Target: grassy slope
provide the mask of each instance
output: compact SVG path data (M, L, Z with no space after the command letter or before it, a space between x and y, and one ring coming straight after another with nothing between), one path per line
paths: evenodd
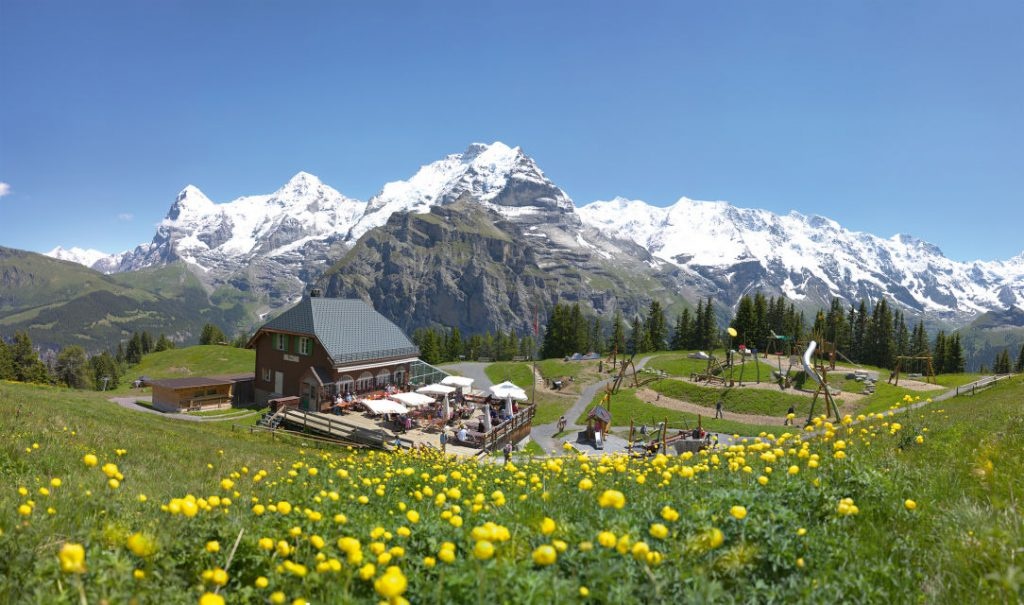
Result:
M179 378L189 376L205 376L249 372L253 372L255 365L255 350L243 349L219 345L198 345L189 347L172 349L160 352L147 354L140 364L131 367L124 383L114 393L132 392L130 384L135 377L144 375L153 378Z
M823 459L820 490L801 474L787 480L782 463L764 489L742 472L718 474L671 491L682 514L682 541L709 521L726 531L726 546L718 559L668 560L647 578L628 557L574 555L577 541L606 528L617 532L635 506L641 508L637 539L665 500L623 478L619 486L629 503L624 511L604 510L569 496L579 475L567 461L571 490L558 492L541 510L525 503L493 516L525 533L546 513L558 518L558 534L569 539L568 567L530 568L528 544L520 556L482 565L470 560L447 574L444 594L473 595L478 582L492 582L498 590L519 590L524 603L569 600L584 573L595 593L616 601L643 593L650 602L750 600L812 603L829 594L848 602L1007 603L1024 599L1019 551L1024 545L1024 523L1018 498L1024 491L1024 419L1020 411L1024 382L1019 377L979 394L897 417L904 429L893 437L881 423L852 428L848 459L840 465ZM0 562L0 576L15 579L0 586L0 600L15 602L78 602L74 581L58 586L53 553L67 537L90 544L88 590L91 601L124 602L132 592L171 602L195 602L197 572L214 561L192 560L211 536L224 542L248 526L247 545L267 531L282 533L302 517L266 521L260 529L244 503L230 516L197 517L191 524L160 512L152 504L188 493L211 494L224 474L242 467L267 469L279 477L301 453L299 448L212 424L184 423L122 410L91 393L0 382L0 471L6 479L0 494L0 545L7 554ZM162 549L152 576L139 585L129 580L134 561L122 547L126 534L141 529L156 533ZM81 456L90 452L118 464L125 476L116 503L97 468L83 474ZM412 575L409 598L431 602L438 574L424 571L414 555L401 564ZM481 519L473 517L462 532L425 525L415 531L458 541L462 560L466 541L458 536ZM244 546L231 575L259 564L254 546ZM24 521L14 510L24 500L15 489L25 486L38 508ZM861 507L856 517L836 517L836 500L849 496ZM741 524L724 514L732 503L745 503L750 516ZM35 494L53 476L65 481L53 497ZM234 581L228 591L235 600L247 595ZM436 544L412 541L410 550L436 549ZM918 502L915 513L903 509L906 497ZM756 476L765 464L748 454ZM148 494L149 506L134 502L134 494ZM810 528L806 538L795 538L795 527ZM862 428L870 445L854 443ZM797 556L806 562L805 572L793 566ZM672 545L647 538L649 543L669 550ZM41 509L51 504L57 507L52 517ZM561 490L553 474L548 489ZM362 530L374 522L359 520Z

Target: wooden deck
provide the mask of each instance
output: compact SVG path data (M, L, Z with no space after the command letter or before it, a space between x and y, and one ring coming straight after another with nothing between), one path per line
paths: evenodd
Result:
M293 428L303 429L346 441L362 443L384 449L390 449L398 438L404 446L427 446L440 449L440 432L433 430L412 429L404 432L397 432L383 426L381 421L360 413L350 413L341 416L314 412L305 412L289 409L283 415L282 422ZM449 442L445 451L464 457L480 457L484 450L453 444Z

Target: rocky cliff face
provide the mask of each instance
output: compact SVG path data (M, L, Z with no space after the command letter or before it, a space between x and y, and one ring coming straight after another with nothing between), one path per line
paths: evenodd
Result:
M549 237L565 227L547 224L544 235L532 226L526 228L477 203L467 194L457 202L433 207L427 214L394 214L384 226L369 231L348 254L328 270L321 282L327 296L358 297L370 302L376 309L408 331L421 326L456 326L465 332L478 333L498 329L530 332L536 312L544 322L548 310L558 301L579 301L584 308L608 316L619 308L627 318L643 310L654 296L668 306L680 302L683 292L694 289L672 269L659 273L632 255L649 256L629 243L598 240L596 244L566 233L559 237Z

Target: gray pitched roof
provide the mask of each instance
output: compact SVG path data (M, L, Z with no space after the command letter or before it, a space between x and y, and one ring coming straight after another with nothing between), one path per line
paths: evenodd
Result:
M261 330L280 331L315 336L325 348L336 365L370 359L404 356L419 356L419 350L399 328L363 301L358 299L344 299L317 297L305 297L296 305L262 326Z

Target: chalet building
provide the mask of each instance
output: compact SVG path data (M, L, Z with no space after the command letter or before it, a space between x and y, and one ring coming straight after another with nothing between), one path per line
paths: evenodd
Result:
M302 410L324 410L339 396L350 393L356 396L383 389L389 384L403 386L409 381L412 364L418 361L419 350L399 328L361 300L324 298L315 289L312 294L260 328L246 345L256 350L255 393L256 401L261 404L278 397L295 396L300 397Z

